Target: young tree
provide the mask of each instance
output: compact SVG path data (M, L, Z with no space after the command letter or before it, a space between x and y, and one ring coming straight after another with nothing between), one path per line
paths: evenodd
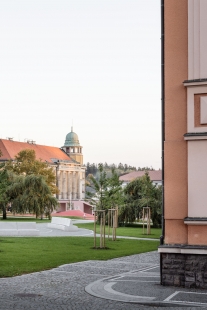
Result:
M92 175L89 176L88 181L88 186L90 190L91 191L87 191L87 198L92 205L95 205L97 210L106 210L113 207L118 206L123 202L122 189L121 185L122 183L123 182L119 181L119 177L115 171L115 169L112 169L110 178L109 178L103 168L103 164L99 164L98 166L99 178L98 180Z
M114 168L112 168L111 173L111 177L108 178L107 193L107 203L109 208L114 208L117 206L122 206L124 201L123 194L122 184L123 182L119 180L119 176L116 172Z
M107 178L106 173L103 169L103 165L101 164L98 165L99 179L97 180L91 173L88 177L87 181L87 185L89 188L89 189L86 193L86 197L92 205L96 206L97 211L98 210L101 210L106 208L106 199L105 195L107 190Z

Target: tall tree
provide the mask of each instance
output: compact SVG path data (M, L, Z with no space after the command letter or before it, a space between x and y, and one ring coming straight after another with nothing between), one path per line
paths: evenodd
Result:
M49 216L51 212L57 205L57 201L53 194L57 193L58 189L55 184L56 178L53 168L48 165L48 163L36 159L35 150L24 150L15 155L15 161L9 161L1 165L0 170L0 207L3 212L3 218L6 219L6 211L9 203L12 203L12 210L14 211L23 213L28 211L34 213L38 216L44 213Z
M46 182L50 188L53 194L58 193L58 189L56 186L56 178L54 168L50 167L48 163L41 160L37 160L36 157L35 151L30 149L26 149L21 151L15 156L15 161L10 161L6 162L5 167L6 169L14 172L15 174L20 175L31 175L42 176L44 177Z
M157 226L161 224L161 216L162 192L161 187L154 186L150 179L149 174L146 172L144 176L140 178L134 180L127 185L124 190L125 196L125 204L122 209L121 216L121 221L127 221L132 222L142 214L143 207L150 207L151 211L151 215L152 221L154 226Z
M44 177L40 175L28 175L24 177L22 176L17 176L7 189L6 194L8 198L12 204L12 209L17 212L24 213L28 212L36 214L36 217L43 216L43 214L47 215L49 218L51 213L58 203L56 198L52 194L50 188L47 184Z
M142 184L140 178L134 180L127 184L128 185L124 188L125 202L122 208L121 207L120 217L120 221L123 222L134 222L136 218L139 219L140 214L141 210L140 203L139 203L141 198Z
M7 213L6 213L8 205L10 201L10 197L6 194L6 191L11 184L15 176L11 173L8 170L4 169L4 164L1 164L0 167L0 208L2 211L3 215L3 219L6 219L7 217Z

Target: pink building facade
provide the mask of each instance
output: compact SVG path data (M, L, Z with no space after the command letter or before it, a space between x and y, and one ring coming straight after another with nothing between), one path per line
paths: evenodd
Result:
M163 112L163 206L163 234L159 249L161 260L161 284L170 285L190 287L207 288L206 276L207 272L207 155L207 34L207 0L162 0L162 58L163 96L162 100Z

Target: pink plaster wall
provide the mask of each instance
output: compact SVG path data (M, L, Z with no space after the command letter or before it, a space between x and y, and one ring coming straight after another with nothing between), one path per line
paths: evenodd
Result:
M168 244L186 244L188 240L188 226L183 224L183 220L166 220L165 223L166 234L165 239L165 243Z
M183 243L187 242L187 228L182 219L187 215L187 142L183 140L183 136L187 131L187 92L182 82L188 78L188 61L187 57L188 53L188 0L169 0L165 2L165 216L166 220L165 233L165 243Z
M189 224L188 229L188 244L191 245L206 245L207 243L207 226L190 226Z

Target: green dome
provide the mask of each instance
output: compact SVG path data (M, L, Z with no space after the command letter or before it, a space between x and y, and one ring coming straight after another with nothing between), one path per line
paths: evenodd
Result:
M74 131L73 133L73 126L71 129L71 132L66 135L65 143L64 146L78 146L80 145L79 141L78 136Z

